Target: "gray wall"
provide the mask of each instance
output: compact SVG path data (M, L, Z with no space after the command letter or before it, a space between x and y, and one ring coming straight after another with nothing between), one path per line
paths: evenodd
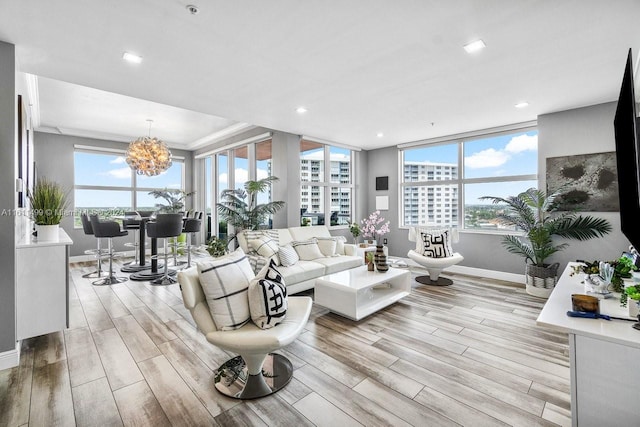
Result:
M34 137L35 149L34 147L37 177L46 177L59 183L65 188L70 190L70 202L69 209L73 209L74 205L73 195L74 177L74 144L107 148L126 149L128 144L120 142L101 140L37 132ZM74 228L73 217L69 216L62 220L61 225L74 242L70 249L70 256L77 256L84 255L84 250L96 248L96 241L94 237L85 235L82 228ZM193 157L191 152L181 150L171 149L173 155L185 157L185 185L187 191L191 191L193 179ZM132 248L125 248L124 244L132 241L132 238L123 237L113 240L115 249L119 251L130 250ZM191 197L187 201L187 208L191 207Z
M615 143L613 123L616 106L616 102L593 106L538 116L539 142L539 176L540 188L546 188L546 158L562 156L615 151ZM568 240L569 248L553 257L553 261L561 263L561 269L565 266L567 262L578 259L591 260L612 260L618 258L623 250L627 249L629 243L620 230L619 212L584 212L587 214L607 219L612 224L613 232L603 238L595 239L584 242Z
M0 352L14 350L16 346L15 323L15 230L13 212L17 205L17 196L15 191L17 144L16 136L17 120L16 113L17 107L15 61L15 46L11 44L0 42L0 149L2 153L0 157L0 210L5 211L0 217L0 271L0 336Z
M538 118L539 143L539 188L545 188L546 158L560 156L611 151L615 150L613 119L615 111L615 102L583 108L543 115ZM387 236L390 255L406 256L408 250L413 248L414 244L408 241L408 230L397 228L400 223L398 200L399 177L398 150L394 147L368 151L367 176L364 188L368 195L367 208L361 218L366 216L375 209L375 196L389 195L389 210L381 212L384 218L391 221L391 233ZM507 253L501 244L501 235L483 233L461 232L459 244L454 244L454 249L464 255L465 260L459 265L518 274L523 274L523 261L521 257ZM605 218L611 222L614 232L603 238L583 242L567 241L570 246L564 251L551 257L550 262L560 262L563 270L567 262L579 259L616 259L629 244L620 231L619 212L591 213L597 216ZM376 176L389 176L389 191L375 191L375 180Z

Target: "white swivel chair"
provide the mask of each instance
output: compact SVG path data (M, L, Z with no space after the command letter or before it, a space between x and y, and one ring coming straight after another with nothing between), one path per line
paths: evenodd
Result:
M414 227L410 227L408 237L409 241L417 242L416 250L410 250L407 256L428 270L430 276L417 276L416 281L422 284L440 286L447 286L453 283L451 279L438 277L443 270L464 260L464 257L455 251L451 256L439 257L438 258L425 256L418 248L422 248L423 244L421 232L432 232L449 230L452 242L458 242L458 232L456 228Z
M250 321L239 329L228 331L217 331L211 315L198 276L197 267L192 267L179 272L177 277L181 287L185 307L190 311L199 329L210 343L222 349L240 354L223 364L216 370L214 380L216 389L221 393L230 397L241 399L252 399L269 395L283 388L291 379L293 372L292 364L287 358L279 354L270 354L270 352L280 349L294 341L304 329L311 311L312 301L310 297L289 297L286 318L273 328L262 330Z

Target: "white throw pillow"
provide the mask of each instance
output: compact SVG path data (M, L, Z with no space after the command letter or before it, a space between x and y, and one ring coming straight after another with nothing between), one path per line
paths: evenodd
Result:
M336 254L337 242L336 238L332 237L329 238L325 237L318 237L317 240L318 246L323 255L327 257L335 256Z
M278 254L280 261L280 265L287 267L296 264L300 259L295 249L289 244L288 245L280 246Z
M318 245L316 237L311 239L302 241L293 241L292 244L298 255L301 260L312 260L325 257L321 251Z
M241 248L237 250L225 256L201 262L197 264L200 282L211 314L218 330L231 330L240 328L250 320L249 302L247 293L249 284L254 275L248 260Z
M344 246L347 240L345 236L337 236L335 237L336 241L336 254L343 255L345 255L345 251Z
M272 260L269 265L264 267L258 274L249 284L249 303L252 321L262 329L268 329L274 327L285 319L287 308L287 292L285 283L280 273L277 271L275 263Z
M424 250L422 254L427 257L436 258L442 258L449 257L453 255L450 232L448 231L428 232L421 232L421 239L424 245Z

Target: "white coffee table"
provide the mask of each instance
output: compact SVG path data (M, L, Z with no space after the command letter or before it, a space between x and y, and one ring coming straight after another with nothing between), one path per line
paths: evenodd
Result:
M316 303L323 306L336 313L354 320L359 320L389 305L410 294L411 290L410 271L401 269L390 269L384 273L367 271L366 265L317 278L315 285L314 298Z

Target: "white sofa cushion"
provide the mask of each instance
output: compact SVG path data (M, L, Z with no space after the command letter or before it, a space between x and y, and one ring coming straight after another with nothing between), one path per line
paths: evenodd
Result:
M316 240L321 252L324 256L331 257L337 255L336 251L337 247L337 238L333 237L317 237Z
M291 266L287 267L280 266L278 270L283 276L286 284L290 285L319 277L325 274L325 266L315 261L304 261L302 260Z
M320 249L316 238L310 238L312 239L301 241L293 241L292 244L293 247L298 254L300 260L304 260L309 261L324 257L325 256Z
M252 321L262 329L268 329L274 327L285 319L287 308L287 292L284 280L282 276L276 268L276 263L272 260L269 265L265 266L250 283L248 292L249 298L249 303Z
M358 267L364 264L363 257L359 256L348 256L344 255L346 256L341 256L322 258L313 261L325 266L325 270L324 274L332 274L343 270Z
M249 321L250 317L249 303L247 294L249 282L254 276L252 269L246 256L242 249L237 250L225 256L197 263L198 275L211 315L218 330L233 330L241 327Z
M316 237L332 237L327 227L323 225L318 226L291 227L290 226L289 230L293 239L298 241L303 240L307 240Z

